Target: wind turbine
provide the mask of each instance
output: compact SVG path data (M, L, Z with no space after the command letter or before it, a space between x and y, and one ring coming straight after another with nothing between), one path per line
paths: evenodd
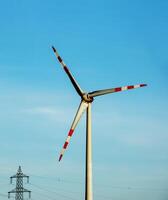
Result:
M64 70L68 76L77 93L78 93L81 98L81 101L78 109L70 129L68 133L68 136L63 146L62 150L60 154L59 160L60 162L62 158L64 154L64 153L68 146L71 138L78 123L83 113L86 111L86 160L85 189L85 200L91 200L93 199L92 188L92 146L91 125L91 105L95 97L107 94L133 89L146 86L148 85L144 84L132 85L121 87L113 88L101 90L94 91L88 93L83 91L78 84L71 73L62 59L59 55L56 49L52 46L52 48L57 58Z

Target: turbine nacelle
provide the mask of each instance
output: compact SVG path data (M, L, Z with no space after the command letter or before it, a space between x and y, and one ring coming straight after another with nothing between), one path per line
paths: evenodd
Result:
M81 99L88 103L92 103L94 99L94 98L89 95L88 93L84 93L81 98L83 98Z

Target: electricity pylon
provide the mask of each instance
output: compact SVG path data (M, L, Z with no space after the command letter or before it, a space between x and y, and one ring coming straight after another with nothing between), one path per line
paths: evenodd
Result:
M27 178L27 183L29 183L29 176L26 175L22 173L21 167L20 165L16 174L10 177L10 183L12 184L13 177L14 178L16 178L16 188L8 192L8 198L10 198L10 194L13 193L15 193L15 200L21 200L25 199L23 197L23 193L28 192L29 194L29 199L31 196L31 191L27 190L28 189L23 188L23 178Z

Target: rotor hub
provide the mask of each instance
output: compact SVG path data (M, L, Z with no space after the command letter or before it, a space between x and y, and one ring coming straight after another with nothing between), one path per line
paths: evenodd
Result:
M89 94L88 93L84 93L82 97L82 98L85 102L89 103L93 102L94 98L89 96Z

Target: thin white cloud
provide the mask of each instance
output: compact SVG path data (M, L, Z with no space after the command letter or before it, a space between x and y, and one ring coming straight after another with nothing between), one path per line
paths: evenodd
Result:
M25 113L32 114L38 114L51 115L55 115L60 114L60 110L58 111L59 110L51 107L35 107L33 108L29 108L24 110ZM61 115L63 113L61 110Z
M67 118L67 114L72 116L74 115L74 111L72 109L66 108L62 108L46 106L41 106L39 107L35 107L23 109L21 112L27 115L40 115L41 117L45 117L49 119L53 119L60 122L66 122Z

